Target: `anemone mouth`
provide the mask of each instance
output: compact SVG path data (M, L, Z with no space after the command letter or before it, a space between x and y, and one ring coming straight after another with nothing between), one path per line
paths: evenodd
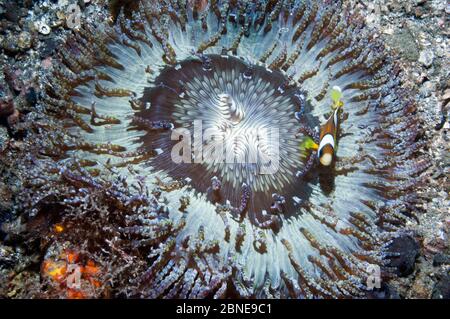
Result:
M234 206L238 206L242 190L242 185L248 185L252 193L252 199L248 208L249 212L260 213L264 210L270 210L273 205L273 194L278 194L289 199L285 207L288 211L293 205L293 196L306 200L307 184L297 177L297 172L303 168L306 155L299 146L303 137L298 135L299 119L311 126L315 126L318 121L312 116L296 119L294 113L305 114L307 96L294 85L289 85L289 79L280 71L273 71L263 66L254 65L236 57L225 55L205 55L202 61L195 59L187 59L174 66L166 67L155 80L155 86L145 90L140 102L148 108L135 113L138 122L143 120L149 123L154 123L155 128L143 137L143 147L151 149L159 148L162 152L148 162L154 169L166 171L173 179L189 178L196 189L201 192L208 193L209 200L214 203L224 204L227 199ZM174 154L179 135L182 140L188 144L180 153ZM212 185L215 180L221 183L220 189L213 189ZM180 128L188 130L185 134L173 134ZM173 155L183 157L178 160Z

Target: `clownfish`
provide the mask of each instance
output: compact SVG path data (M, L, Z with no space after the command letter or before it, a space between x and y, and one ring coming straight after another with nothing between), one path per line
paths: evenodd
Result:
M329 166L332 162L335 150L336 144L336 137L338 122L338 116L339 108L337 108L330 117L320 131L320 140L317 153L318 158L321 164L325 166Z
M342 93L341 89L335 85L332 90L331 95L333 102L332 107L334 111L325 124L321 127L320 132L319 145L317 151L317 155L320 162L323 166L327 166L331 165L335 153L336 145L336 141L337 131L339 122L339 114L340 110L344 103L341 101Z

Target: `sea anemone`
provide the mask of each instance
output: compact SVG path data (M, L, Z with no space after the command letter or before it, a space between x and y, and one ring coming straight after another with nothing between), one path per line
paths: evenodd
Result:
M41 179L33 182L35 213L41 201L56 203L70 212L72 228L90 212L96 211L99 219L107 214L110 224L94 226L95 232L80 230L87 237L114 231L114 240L129 243L147 262L145 273L129 281L135 290L126 294L147 297L284 297L301 298L364 297L373 266L385 266L385 247L410 217L415 201L412 189L421 181L420 174L429 164L419 154L423 146L414 104L407 92L401 88L394 56L384 48L375 31L366 28L362 19L339 1L257 1L223 0L201 1L196 4L183 0L156 1L140 1L136 11L119 13L115 23L85 24L58 50L59 61L44 82L45 93L42 98L46 113L54 120L52 125L39 127L44 140L38 164L30 175ZM334 87L342 88L343 115L339 131L335 164L330 167L312 164L318 159L300 146L308 136L298 130L316 135L318 127L331 112L329 91ZM248 159L255 150L262 156L255 161L204 161L205 153L214 149L198 139L207 129L235 158ZM173 161L172 151L180 141L203 146L203 152L183 152L184 162ZM261 174L261 169L270 168L275 162L260 160L270 158L276 152L280 153L276 170ZM279 144L276 149L269 133L273 131ZM192 135L178 134L182 128ZM202 127L194 126L200 120Z

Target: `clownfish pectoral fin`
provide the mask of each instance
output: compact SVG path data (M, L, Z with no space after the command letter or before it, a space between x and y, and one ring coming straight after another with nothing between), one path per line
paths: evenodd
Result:
M317 151L319 147L320 146L316 143L314 141L311 137L306 137L302 143L300 144L300 148L306 150L312 150Z

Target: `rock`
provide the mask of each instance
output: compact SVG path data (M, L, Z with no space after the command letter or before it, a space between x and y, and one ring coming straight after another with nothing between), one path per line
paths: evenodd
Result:
M397 256L393 256L387 257L390 259L389 266L394 268L397 275L401 277L405 277L409 275L413 272L416 259L419 254L419 246L415 239L408 235L398 237L392 240L392 243L389 245L388 250L389 253L398 254Z
M394 29L391 27L384 27L383 29L382 27L382 32L385 34L389 35L393 35L394 33Z
M426 74L424 73L414 71L411 75L411 79L413 80L416 85L420 85L424 82L426 78Z
M20 33L17 40L18 45L20 49L25 50L30 48L32 43L32 38L30 33L25 31L24 31Z
M43 59L48 57L52 55L54 52L58 44L55 38L53 37L49 37L41 41L40 54Z
M2 152L6 149L8 141L9 141L9 136L7 128L4 126L0 125L0 152ZM0 205L1 207L1 203Z
M418 18L422 18L426 12L427 11L423 8L417 7L419 8L415 8L414 13L415 17Z
M367 15L366 19L365 19L367 24L370 25L378 22L379 20L379 15L372 13L374 14L371 14Z
M430 278L427 277L422 275L422 276L417 277L413 284L406 297L408 298L417 299L429 299L431 295L432 291L431 290L431 286L432 282Z
M387 36L389 45L400 53L401 57L409 61L417 61L419 57L419 51L417 46L416 41L410 29L402 29L404 30L395 31L395 33L390 36Z
M434 228L434 233L430 234L424 239L423 244L424 249L426 254L430 254L434 255L438 253L442 253L448 246L448 237L444 227L445 227L443 223L439 223L435 229Z
M1 181L0 182L0 212L10 210L12 205L12 196L11 192L9 188L6 184Z
M450 100L450 89L446 89L442 97L442 99L443 101Z
M446 274L437 282L433 289L432 295L431 299L450 299L450 275Z
M19 120L20 114L18 110L16 108L13 113L7 117L7 122L9 126L14 126Z
M51 30L50 26L46 23L42 21L38 21L40 22L36 22L35 25L39 33L46 35L50 34Z
M5 37L2 42L2 47L5 51L5 52L13 55L19 52L19 48L17 44L16 37L15 35L10 32L8 32L8 33Z
M434 91L435 93L436 87L431 81L425 81L420 88L419 91L422 97L427 97L431 96L431 95Z
M383 282L380 288L379 289L375 289L367 294L367 298L370 299L400 299L400 297L398 292L394 287Z
M41 63L42 68L45 69L49 69L52 65L52 58L50 57L46 57L48 58L43 59Z
M14 23L18 23L20 18L20 8L18 4L14 1L7 1L4 5L4 11L5 9L4 15L7 20L12 22Z
M434 52L431 50L427 49L420 52L419 60L418 61L428 68L433 64L434 58Z
M439 253L435 255L433 259L433 266L435 267L443 265L450 265L450 256L442 253Z
M25 94L25 98L29 106L35 106L37 102L37 96L36 91L33 87L29 87Z
M15 108L13 98L9 89L5 87L0 86L0 119L6 117L7 117L14 113Z
M6 246L0 244L0 266L9 266L14 263L17 259L17 257L14 252L13 248Z

